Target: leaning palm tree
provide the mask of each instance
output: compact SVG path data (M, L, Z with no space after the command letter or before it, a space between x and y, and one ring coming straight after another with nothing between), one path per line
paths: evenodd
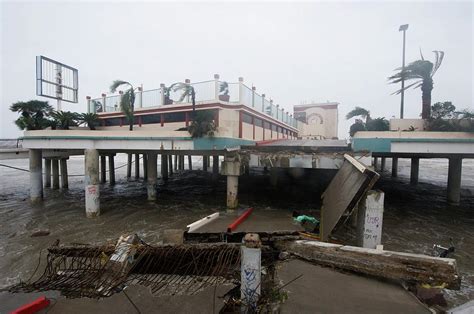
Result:
M416 80L415 82L403 88L405 90L411 87L416 88L421 87L422 93L422 119L429 119L431 115L431 94L433 87L433 77L441 65L444 57L444 51L433 51L435 55L435 63L424 59L420 50L421 59L413 62L404 68L397 68L400 72L397 73L390 77L389 76L390 83L396 84L401 82L403 80ZM401 93L402 88L394 93L397 94Z
M126 81L119 80L115 80L110 87L110 92L115 93L120 86L124 85L128 86L128 88L121 97L120 104L121 111L123 111L129 123L129 130L133 132L134 116L134 111L135 93L134 88L132 84Z
M365 119L365 123L366 123L371 120L370 113L370 111L365 109L361 107L356 106L355 108L348 113L347 112L346 119L348 120L354 117L360 116L361 117Z
M181 89L182 93L179 100L177 101L181 102L187 97L191 97L192 103L192 119L194 119L195 115L195 92L194 87L189 84L179 82L171 85L168 89L168 91L171 90L175 92Z

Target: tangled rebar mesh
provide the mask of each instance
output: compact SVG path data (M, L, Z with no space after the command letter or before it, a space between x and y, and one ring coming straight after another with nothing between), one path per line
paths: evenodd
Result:
M240 267L240 246L236 244L219 243L221 244L192 244L153 246L145 244L136 244L129 246L127 250L118 250L116 246L74 247L50 247L48 251L46 267L42 275L37 279L31 282L21 283L10 288L10 292L26 292L56 290L71 298L83 297L98 298L107 297L122 290L128 285L143 285L149 287L151 292L156 295L194 294L209 286L231 283L238 279Z

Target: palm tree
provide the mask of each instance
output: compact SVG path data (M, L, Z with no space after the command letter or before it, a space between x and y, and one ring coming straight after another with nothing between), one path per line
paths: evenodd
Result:
M20 113L22 115L14 122L18 127L23 130L40 130L45 128L49 126L49 121L46 117L54 110L46 101L31 100L27 102L17 102L11 105L10 108L11 111Z
M441 65L444 57L444 51L433 51L435 55L435 60L434 64L430 61L424 59L420 50L421 59L411 63L403 69L399 68L395 69L401 71L389 77L390 83L396 84L401 82L403 80L416 80L415 82L405 87L404 90L405 90L411 87L416 88L421 87L422 93L422 119L429 119L431 115L431 94L433 87L433 77ZM401 93L402 89L401 89L394 93L397 94Z
M61 129L65 130L69 130L71 126L78 126L78 121L80 118L80 114L76 113L77 112L63 111L56 111L52 113L51 114L51 115L56 122L56 126Z
M366 123L371 120L370 113L371 112L361 107L356 106L355 108L348 113L347 112L346 119L348 120L354 117L359 116L365 119L365 123Z
M192 103L192 118L194 121L195 115L195 91L193 87L189 84L179 82L171 85L168 89L169 90L167 91L172 90L175 92L182 89L182 93L180 99L177 101L182 102L185 98L186 97L191 97Z
M191 134L192 138L199 138L205 136L214 136L214 132L215 132L217 128L214 121L214 117L212 111L197 111L194 119L191 124L188 128L188 132Z
M99 123L99 116L95 113L84 113L80 115L80 118L81 124L87 124L90 130L95 130L95 128Z
M135 93L133 85L128 82L120 80L115 80L110 87L110 92L115 93L120 86L125 85L129 87L124 93L121 98L120 105L121 110L123 111L129 123L129 130L133 132L134 116L134 111Z

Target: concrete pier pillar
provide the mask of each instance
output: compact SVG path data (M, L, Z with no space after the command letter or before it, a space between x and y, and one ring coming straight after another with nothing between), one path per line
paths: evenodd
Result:
M135 154L135 179L139 179L140 177L140 158L139 154Z
M381 243L384 203L384 192L377 190L370 190L359 204L358 210L357 239L358 246L368 248L374 249Z
M85 197L86 215L89 219L100 215L100 200L99 177L99 154L97 149L85 149Z
M190 155L188 155L188 169L191 170L192 170L192 156Z
M30 200L34 203L41 202L43 198L43 194L42 161L42 150L36 149L29 149L29 160L30 182Z
M206 171L207 173L208 169L208 160L207 156L203 156L203 171Z
M181 161L181 170L184 171L185 167L185 155L181 155L180 157Z
M128 153L130 154L127 154L127 177L128 179L131 178L132 160L132 154Z
M110 185L115 185L115 168L114 159L115 155L110 155L108 156L109 166L109 179Z
M44 186L47 187L51 187L51 159L47 158L48 159L44 159L45 173L44 182Z
M147 162L147 191L148 201L155 201L157 198L157 154L153 152L149 153L148 153L146 158Z
M212 170L214 179L218 178L219 172L219 157L218 155L214 155L213 158L213 164L212 162L213 167Z
M174 155L174 169L176 173L178 169L178 155Z
M59 176L59 161L57 158L53 158L55 159L52 159L52 188L55 189L59 189L60 186L59 181L60 183Z
M386 157L382 157L381 160L381 172L385 171L386 159Z
M221 174L226 175L227 177L227 209L234 209L238 207L238 185L239 177L241 174L241 165L239 161L232 159L226 159L222 164L221 170Z
M107 156L104 155L100 156L100 175L101 173L100 179L100 183L104 184L106 181L106 157Z
M168 168L170 177L172 174L173 176L173 157L172 155L168 155L168 160L169 164Z
M449 204L458 205L460 202L461 176L462 178L462 158L457 157L449 158L448 177L447 196L447 200Z
M416 184L418 183L419 173L419 158L412 158L411 161L410 181L410 183L415 185Z
M373 166L376 171L378 164L377 166L378 162L378 157L374 157L373 160Z
M393 177L397 177L398 175L398 159L397 157L393 157L392 160L392 171L391 176Z
M145 181L147 180L148 176L148 161L147 163L148 158L148 154L144 154L142 155L143 157L143 177Z
M168 179L168 156L164 154L162 154L161 157L161 169L162 179L165 181L169 180Z
M67 162L67 158L61 158L60 160L60 164L61 182L61 188L64 189L68 189L68 175Z

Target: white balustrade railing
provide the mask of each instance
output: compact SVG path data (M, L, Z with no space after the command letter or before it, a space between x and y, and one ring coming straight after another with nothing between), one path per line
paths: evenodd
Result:
M255 87L251 88L245 85L241 77L237 83L229 83L224 81L220 81L217 74L214 80L192 83L186 83L194 88L195 98L196 103L212 102L212 101L229 103L230 104L240 104L267 115L275 119L293 127L298 128L298 121L277 105L275 105L262 94L257 93ZM181 100L183 93L182 89L174 91L170 90L163 86L157 89L143 91L140 87L135 92L136 96L134 105L135 109L140 108L148 108L166 106L185 103L191 103L191 96L187 95ZM114 112L121 111L120 102L122 95L112 95L106 96L104 93L101 98L91 99L88 96L88 112Z

